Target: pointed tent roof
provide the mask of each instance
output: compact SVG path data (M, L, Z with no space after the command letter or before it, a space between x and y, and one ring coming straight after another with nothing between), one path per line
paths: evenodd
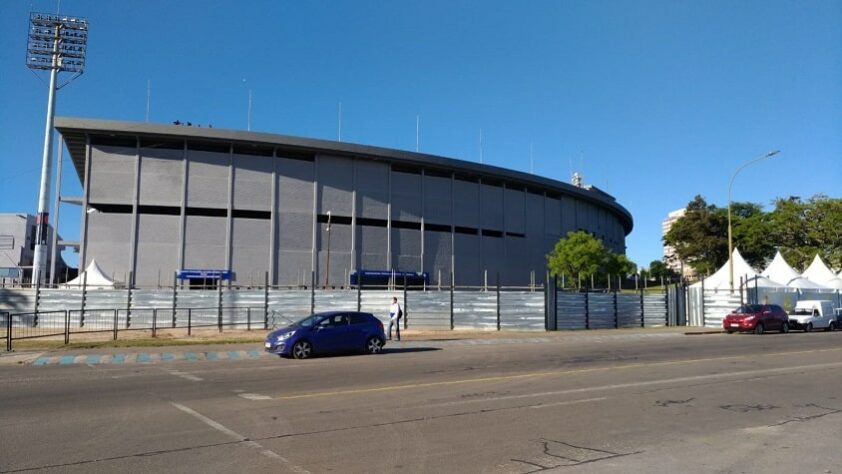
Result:
M830 287L812 281L804 277L799 277L790 281L787 285L789 287L801 289L814 289L819 290L823 289L826 290Z
M824 286L830 288L840 290L842 290L842 277L837 276L825 282L824 281Z
M86 287L91 288L110 288L114 287L114 281L107 277L98 265L95 259L92 260L83 273L65 284L66 287L81 287L83 284L83 276L87 273L87 278L85 282Z
M817 254L808 268L804 271L802 275L814 283L818 283L824 285L838 277L829 269L818 254Z
M756 274L755 276L749 276L747 285L750 287L754 287L756 282L757 287L764 288L785 288L789 285L785 285L768 278L760 274ZM737 278L735 275L735 279Z
M801 278L801 275L790 266L781 255L780 251L778 251L772 261L761 274L763 276L773 281L784 285L788 285L795 280Z
M738 289L740 278L754 278L759 273L747 263L742 257L737 248L734 248L731 258L733 262L734 287ZM705 289L730 289L729 274L729 265L727 261L723 266L712 275L707 278L703 281ZM700 281L692 286L701 285ZM758 285L763 281L758 280Z

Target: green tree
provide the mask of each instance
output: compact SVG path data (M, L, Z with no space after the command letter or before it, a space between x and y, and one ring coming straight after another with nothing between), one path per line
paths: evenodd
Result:
M712 273L727 261L727 213L723 213L714 206L707 203L702 196L698 195L688 204L686 213L673 224L670 230L664 237L664 241L675 249L680 259L688 264L699 274L705 274Z
M552 276L560 276L564 275L577 281L586 280L605 266L608 253L601 241L584 231L568 232L567 237L559 240L551 253L547 255L548 268Z
M680 276L665 264L662 260L654 260L649 264L649 269L646 276L653 279L658 280L662 278L668 280L672 280L676 279Z
M842 269L842 199L832 199L822 195L815 195L808 201L805 215L808 246L814 247L828 266L837 270Z
M838 269L842 266L842 199L834 199L820 194L814 196L805 202L798 197L779 198L775 202L775 208L769 215L771 239L791 266L797 269L805 270L817 253L830 267Z
M633 262L624 254L616 254L610 251L607 251L608 255L607 255L602 271L608 275L616 275L625 276L636 273L637 269L637 265Z
M764 212L759 204L737 202L731 204L733 241L743 257L748 263L756 268L763 268L768 260L774 256L775 250L774 240L770 238L772 228L770 215ZM723 209L724 216L727 222L727 209Z

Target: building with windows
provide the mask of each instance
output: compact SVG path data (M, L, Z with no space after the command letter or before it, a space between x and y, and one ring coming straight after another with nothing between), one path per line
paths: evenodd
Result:
M695 271L688 265L681 261L673 247L664 242L663 246L664 256L664 263L671 269L679 275L691 279L696 277ZM667 217L662 223L662 237L665 237L674 223L686 213L686 207L669 213Z
M0 286L13 285L30 282L31 278L36 238L36 220L35 215L11 213L0 214ZM59 254L56 264L56 274L55 282L64 281L68 277L72 278L76 274L68 275L68 269ZM48 273L51 267L52 259L52 253L48 247L47 264ZM53 238L53 229L51 225L48 229L48 242Z
M608 248L622 254L633 223L630 213L609 195L595 188L581 187L499 167L393 149L272 134L194 127L59 117L54 123L64 140L84 191L77 200L83 206L80 241L80 269L95 258L105 273L141 286L171 282L175 271L190 279L205 277L226 280L235 285L262 284L267 273L271 285L309 285L312 278L318 285L347 286L354 269L427 273L430 285L481 285L485 280L506 285L524 285L545 280L546 255L566 232L582 229L601 239Z

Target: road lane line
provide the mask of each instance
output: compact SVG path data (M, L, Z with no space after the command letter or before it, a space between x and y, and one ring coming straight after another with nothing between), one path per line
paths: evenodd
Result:
M545 371L511 375L507 375L445 381L408 384L357 389L317 392L275 397L278 400L290 400L356 394L382 392L455 385L485 382L493 382L566 375L572 375L619 370L670 366L684 364L740 359L746 358L744 355L719 357L630 364L618 366L600 367L584 369ZM842 351L842 348L825 349L759 354L766 357L777 356ZM820 366L818 363L803 368L811 368Z
M609 397L598 397L594 398L584 399L557 402L553 403L538 404L529 406L528 408L533 409L538 409L552 407L569 405L594 402L607 400Z
M198 382L204 380L197 376L184 372L172 369L166 368L163 370L171 375L183 378L187 380Z
M205 416L186 406L175 402L170 402L174 407L194 417L220 432L251 447L259 450L264 456L281 461L283 463L294 472L301 474L309 474L309 471L292 463L282 456L254 441L250 440L246 437Z

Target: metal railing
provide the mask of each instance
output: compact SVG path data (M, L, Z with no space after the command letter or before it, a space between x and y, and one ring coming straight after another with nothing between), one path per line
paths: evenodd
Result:
M129 331L149 331L152 337L156 337L161 329L183 329L191 336L194 328L215 328L221 333L226 328L253 330L267 330L269 327L264 308L242 307L179 308L175 312L170 308L132 308L68 310L18 313L0 312L1 333L6 342L6 351L12 351L14 341L39 338L63 338L63 344L69 344L73 335L98 333L107 334L111 339L117 340L120 334Z

